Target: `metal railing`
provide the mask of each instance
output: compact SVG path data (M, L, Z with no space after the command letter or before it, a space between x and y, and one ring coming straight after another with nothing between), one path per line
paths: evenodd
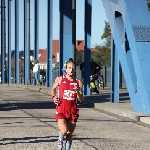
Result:
M103 69L101 71L101 75L103 75L104 79L104 86L105 86L109 87L111 84L111 67L107 66L102 66ZM53 79L52 77L52 82L54 83L55 78L58 77L59 73L59 69L57 66L55 69L54 67L52 71L52 75ZM126 85L123 74L120 70L120 84L119 82L120 88L126 88ZM82 78L82 74L79 68L79 66L77 66L76 71L76 77L81 80ZM24 84L24 80L22 76L20 76L19 79L19 84ZM31 81L27 80L29 81L28 84L33 84L33 81L34 77L32 72L31 75ZM15 79L16 78L12 77L11 82L13 84L15 84Z

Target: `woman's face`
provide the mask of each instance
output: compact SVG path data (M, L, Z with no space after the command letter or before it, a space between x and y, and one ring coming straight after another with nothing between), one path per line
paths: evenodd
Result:
M67 63L66 67L66 71L67 75L72 76L75 74L75 64L71 62L70 62L68 63Z

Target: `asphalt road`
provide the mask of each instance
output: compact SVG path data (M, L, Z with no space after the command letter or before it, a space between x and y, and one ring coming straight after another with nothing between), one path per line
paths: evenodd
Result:
M55 111L55 106L49 96L45 94L21 88L8 87L0 86L0 146L0 150L57 150L56 145L57 138L58 132L57 124L54 117ZM139 123L129 119L120 117L110 114L108 114L100 110L96 110L85 105L79 105L80 115L75 132L74 132L72 150L150 150L150 126Z

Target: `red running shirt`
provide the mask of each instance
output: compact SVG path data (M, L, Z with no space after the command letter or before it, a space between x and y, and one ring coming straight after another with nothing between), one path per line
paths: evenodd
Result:
M64 76L63 76L59 85L59 103L56 107L56 114L66 114L71 115L69 114L77 115L78 111L77 106L77 94L74 89L74 85L80 86L79 85L79 80L75 79L71 81L69 80Z

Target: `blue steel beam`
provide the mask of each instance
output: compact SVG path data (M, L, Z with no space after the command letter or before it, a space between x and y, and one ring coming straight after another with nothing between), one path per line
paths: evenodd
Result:
M119 102L119 60L115 44L112 36L112 42L111 47L112 45L111 52L111 102Z
M47 72L46 72L47 74L46 79L47 87L51 87L52 85L52 59L53 53L52 44L53 36L52 38L53 23L53 0L48 0L48 6L47 4L48 8L47 6L48 15L47 18L48 16L47 20L48 18L47 22L48 20L47 24L48 22L47 27L48 27L47 30Z
M34 8L35 12L34 13L34 39L35 43L34 48L34 59L37 60L39 59L39 0L35 0L34 3L35 10Z
M85 40L84 55L84 95L90 95L90 75L91 69L90 71L91 67L91 30L92 14L92 0L85 0L85 20L84 24L85 32Z
M59 1L60 17L60 38L59 43L60 41L59 46L59 75L63 75L62 68L63 70L63 65L68 59L72 57L72 0L61 0Z
M76 0L72 0L72 57L76 63Z
M34 60L39 60L39 0L34 0L34 8L35 6L34 13L34 42L35 40L34 47ZM36 81L35 78L33 83L35 84L33 85L36 85Z
M1 81L2 79L1 83L2 85L5 81L4 72L4 0L1 0Z
M140 0L136 0L136 8L135 6L135 2L131 0L120 0L122 1L116 0L102 0L103 4L105 8L106 12L110 25L119 59L119 61L120 61L126 82L127 87L130 97L133 109L133 110L148 114L150 114L150 94L149 90L150 86L150 77L149 79L150 71L150 62L149 64L150 53L149 49L150 45L150 33L149 35L150 27L150 16L146 1Z
M8 28L8 58L7 56L8 60L7 75L7 77L8 81L7 79L8 84L11 84L11 2L12 1L8 0L8 26L7 24Z
M15 83L18 84L19 82L19 0L15 0Z
M28 4L27 0L24 0L24 66L23 64L24 69L23 73L24 77L24 84L28 84L29 74L29 70L28 67L29 69L29 65L28 62L29 58L28 55L29 57L28 50L28 13L27 8L28 10Z

